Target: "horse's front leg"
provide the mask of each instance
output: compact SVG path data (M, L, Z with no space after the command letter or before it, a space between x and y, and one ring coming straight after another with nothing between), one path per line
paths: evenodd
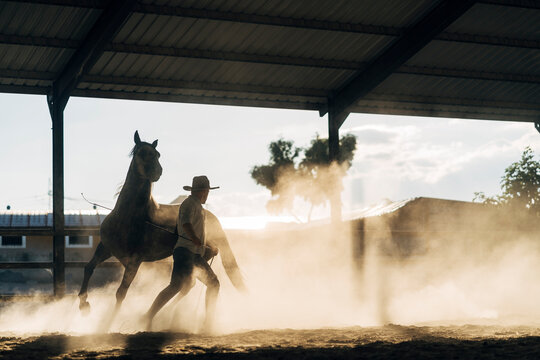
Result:
M90 305L87 300L88 293L87 295L88 284L91 277L96 267L97 266L112 256L109 250L108 250L101 241L98 245L92 258L86 265L84 268L84 276L80 291L78 295L80 301L79 308L84 315L88 314L90 310Z

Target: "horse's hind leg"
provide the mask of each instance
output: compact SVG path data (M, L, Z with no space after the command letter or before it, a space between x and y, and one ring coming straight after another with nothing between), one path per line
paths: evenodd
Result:
M116 298L117 302L116 303L115 312L118 311L122 303L126 296L128 290L138 271L140 265L140 261L135 261L128 263L125 267L125 269L122 281L116 293Z
M79 308L82 312L86 314L90 311L90 305L87 301L87 294L88 284L91 277L96 266L103 262L112 256L109 250L100 242L98 245L92 258L86 265L84 269L84 276L80 291L78 296L80 301Z
M141 262L132 261L127 264L124 263L125 269L123 277L121 284L116 293L116 304L113 310L104 320L100 325L99 332L108 332L119 311L128 289L132 282L137 272Z

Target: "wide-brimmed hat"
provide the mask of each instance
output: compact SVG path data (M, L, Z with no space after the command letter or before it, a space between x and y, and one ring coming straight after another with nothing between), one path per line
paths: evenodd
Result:
M183 189L187 191L194 191L210 189L211 190L220 188L219 187L210 187L209 181L207 177L203 175L201 176L197 176L193 177L192 184L192 186L183 186Z

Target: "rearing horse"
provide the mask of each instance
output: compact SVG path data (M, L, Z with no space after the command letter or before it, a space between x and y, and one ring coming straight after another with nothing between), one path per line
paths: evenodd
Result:
M83 280L79 294L80 303L78 308L85 313L91 309L87 299L88 283L96 266L113 256L117 258L125 268L124 274L120 285L116 293L116 303L114 315L118 311L135 276L142 262L152 262L171 256L177 240L175 233L179 205L165 205L156 203L151 194L152 183L158 180L163 172L159 160L160 154L156 149L158 141L152 143L142 142L137 131L134 135L135 145L131 153L132 159L124 184L120 192L114 208L105 218L100 229L101 241L98 245L92 258L85 267ZM244 289L244 284L239 269L224 232L217 218L211 212L207 211L207 221L206 228L208 241L214 244L219 249L225 270L233 285L239 289Z

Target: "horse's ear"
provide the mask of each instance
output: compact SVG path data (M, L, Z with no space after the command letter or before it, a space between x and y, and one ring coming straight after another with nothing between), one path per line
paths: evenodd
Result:
M139 145L141 142L138 132L139 131L135 131L134 137L134 141L136 145Z
M153 148L156 148L158 143L158 140L157 139L151 144Z

